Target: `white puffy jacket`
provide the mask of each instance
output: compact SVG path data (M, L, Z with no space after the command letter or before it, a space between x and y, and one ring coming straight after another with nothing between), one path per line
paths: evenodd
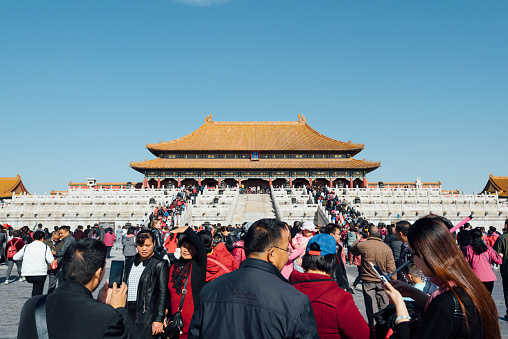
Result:
M23 260L21 274L22 272L22 276L43 276L47 275L47 267L46 263L52 263L54 260L54 258L49 247L41 241L33 241L33 242L25 246L19 251L14 255L13 260Z

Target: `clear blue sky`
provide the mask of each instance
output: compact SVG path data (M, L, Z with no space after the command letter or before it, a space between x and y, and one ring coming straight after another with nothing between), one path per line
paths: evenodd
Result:
M67 189L68 182L94 177L101 181L141 181L143 176L129 167L129 162L153 158L144 144L178 138L198 128L207 114L214 114L215 121L280 121L297 120L297 114L304 113L308 123L319 132L336 139L366 144L357 158L382 162L382 167L368 175L369 181L414 181L418 176L424 181L441 181L444 189L458 189L467 193L482 190L490 175L508 175L508 163L506 134L508 123L508 1L402 1L202 0L59 0L1 0L0 5L0 108L2 138L0 176L14 176L19 173L31 194Z

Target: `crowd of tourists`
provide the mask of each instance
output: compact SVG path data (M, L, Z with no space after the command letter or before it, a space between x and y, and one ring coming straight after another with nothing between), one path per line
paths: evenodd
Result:
M501 338L496 305L490 295L496 278L491 265L500 264L506 303L508 296L508 219L502 234L465 225L456 235L449 232L453 225L444 217L429 215L414 222L400 221L393 225L373 225L331 190L309 187L313 199L335 215L334 222L327 225L315 225L311 222L289 224L275 219L263 219L234 226L207 223L190 227L175 224L170 212L176 212L198 193L191 188L175 198L172 203L154 210L149 224L106 229L96 225L72 232L68 226L62 226L48 237L41 224L33 233L27 227L20 230L7 229L0 232L0 244L8 265L8 276L16 264L19 276L33 284L32 298L27 301L21 313L18 338L37 338L44 330L53 338L347 338ZM103 285L95 302L91 293L98 289L106 271L106 261L114 245L122 248L125 259L122 281ZM361 280L366 320L352 299ZM358 266L358 278L350 285L346 273L346 265ZM60 321L64 319L85 319L94 326ZM43 295L45 277L50 275L50 289ZM42 308L46 310L45 320L39 316Z

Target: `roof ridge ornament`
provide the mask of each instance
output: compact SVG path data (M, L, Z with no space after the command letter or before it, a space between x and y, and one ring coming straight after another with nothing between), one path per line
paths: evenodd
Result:
M207 114L207 117L205 119L205 123L210 122L214 121L212 120L213 118L213 114Z
M306 123L306 117L304 117L304 114L298 114L298 122L301 122Z

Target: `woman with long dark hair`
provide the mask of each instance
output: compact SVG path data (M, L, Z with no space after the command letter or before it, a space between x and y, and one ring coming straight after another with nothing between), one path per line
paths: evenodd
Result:
M128 284L127 308L136 326L137 332L140 338L149 339L163 332L163 325L165 314L168 293L167 286L169 279L168 275L169 269L167 261L159 257L154 248L156 240L151 230L143 230L138 233L136 237L137 253L133 260L126 261L124 281Z
M189 227L180 227L171 231L171 233L181 233L181 237L178 242L180 249L180 258L170 267L169 282L168 286L170 294L171 316L180 310L183 321L183 329L180 338L184 339L187 338L189 325L194 311L199 305L199 295L205 283L206 278L207 256L204 244L195 232ZM181 298L184 298L181 310L180 308L180 304Z
M473 271L464 258L449 230L451 224L446 218L430 215L417 220L409 229L407 236L409 249L414 262L422 272L440 287L430 296L415 288L401 281L393 281L384 284L384 289L396 308L396 329L400 338L430 338L434 339L447 338L474 338L497 339L501 338L496 305L487 289ZM410 318L402 296L412 298L425 309L410 328Z
M484 236L479 228L476 228L471 231L471 244L465 247L464 251L466 260L480 280L481 280L489 292L491 294L494 286L494 281L497 280L496 276L492 269L492 263L502 264L502 257L490 246L484 243L482 237Z

